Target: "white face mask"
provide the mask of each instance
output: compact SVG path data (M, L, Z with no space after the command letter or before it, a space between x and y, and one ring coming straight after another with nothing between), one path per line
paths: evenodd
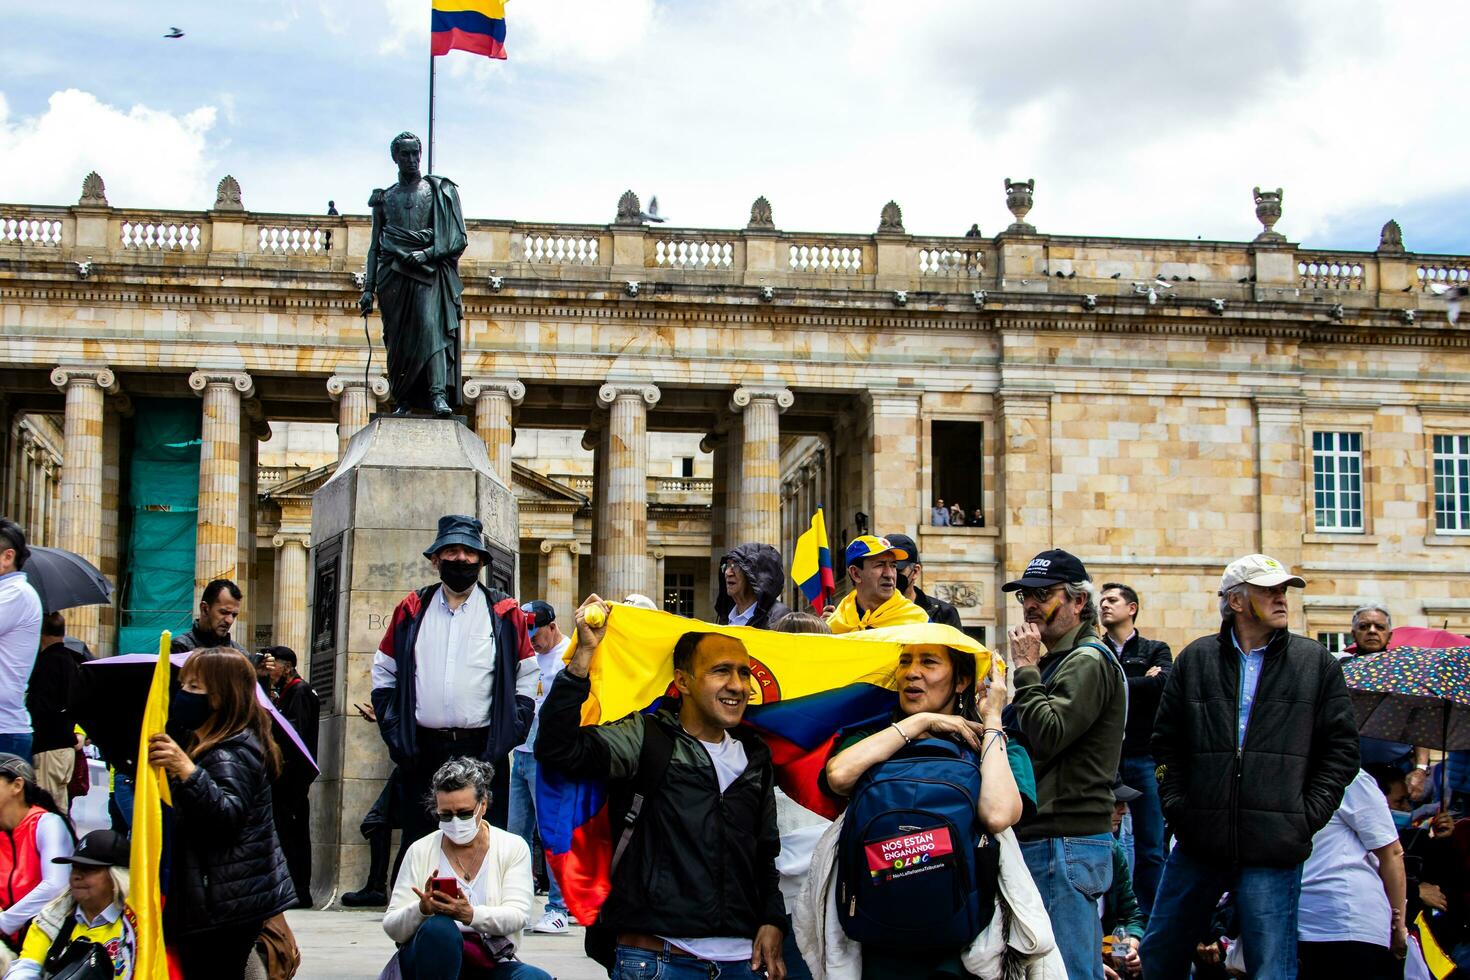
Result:
M455 844L463 846L468 844L476 838L480 828L480 818L476 816L471 818L456 818L446 821L440 821L439 826L442 833Z

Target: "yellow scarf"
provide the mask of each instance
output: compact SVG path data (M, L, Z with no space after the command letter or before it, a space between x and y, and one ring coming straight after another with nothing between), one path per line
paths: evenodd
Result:
M924 623L928 623L928 616L921 608L897 591L879 607L859 614L855 591L850 591L839 603L833 616L828 621L834 634L839 634L891 626Z

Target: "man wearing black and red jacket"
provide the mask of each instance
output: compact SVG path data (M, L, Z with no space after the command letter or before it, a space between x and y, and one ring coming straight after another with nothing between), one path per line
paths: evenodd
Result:
M1126 675L1128 688L1128 711L1120 765L1122 780L1140 794L1128 804L1131 816L1134 858L1133 882L1137 900L1146 917L1150 913L1167 852L1164 821L1150 743L1159 700L1174 660L1168 644L1141 636L1135 626L1140 604L1136 591L1125 584L1112 582L1103 584L1098 601L1100 621L1105 630L1104 638L1117 655Z
M279 840L296 888L300 907L309 908L313 904L310 891L311 869L309 790L318 772L296 752L287 751L282 745L283 767L280 775L272 786L272 810ZM273 698L280 713L297 733L313 759L317 758L319 735L320 697L297 671L298 661L296 653L287 646L274 646L262 651L270 655L269 672ZM279 744L285 737L277 725L273 732Z
M518 601L478 581L490 558L479 519L463 515L447 515L439 520L438 535L425 553L441 581L408 594L397 606L374 659L372 701L380 733L401 773L403 800L400 863L408 845L438 828L423 800L428 799L433 773L450 758L471 756L495 766L488 821L503 829L507 821L509 751L524 741L532 724L539 669Z

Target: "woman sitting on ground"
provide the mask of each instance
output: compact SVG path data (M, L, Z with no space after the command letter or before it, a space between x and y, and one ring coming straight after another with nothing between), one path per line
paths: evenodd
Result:
M187 752L166 733L150 738L148 764L166 770L172 794L173 820L169 898L164 907L165 935L186 980L240 980L265 920L295 906L298 898L273 827L271 781L279 775L282 760L271 734L271 717L256 699L256 671L251 661L232 648L197 649L182 666L169 714L169 727L186 733Z
M69 890L43 908L27 933L21 955L4 975L5 980L26 980L55 975L60 969L85 954L89 947L84 945L68 952L73 944L94 944L103 947L115 980L130 980L136 958L136 942L131 913L124 908L128 889L129 842L126 836L110 830L97 830L85 835L72 856L54 858L54 863L69 871Z
M549 973L514 958L529 920L533 894L532 864L528 846L520 837L491 826L484 818L490 802L489 786L495 770L489 764L469 758L455 758L442 765L432 779L433 808L441 829L412 843L403 859L383 922L384 931L400 946L397 958L404 980L551 980Z
M0 926L0 970L9 965L19 952L28 923L47 905L67 890L67 869L52 862L70 856L76 844L73 828L50 794L38 786L32 764L19 756L0 752L0 840Z
M982 687L978 683L976 654L949 645L905 645L897 665L898 706L892 717L874 726L850 734L838 743L820 778L829 794L847 799L867 771L886 762L919 738L939 738L956 742L980 760L981 786L977 809L981 827L990 835L999 834L1035 810L1034 776L1028 755L1005 737L1001 716L1007 700L1007 688L999 657L990 656L990 671ZM970 977L961 962L962 949L886 949L863 946L863 980L903 980L936 976ZM951 627L930 627L952 632L956 642L974 650L978 645ZM979 889L982 894L994 894L995 882Z

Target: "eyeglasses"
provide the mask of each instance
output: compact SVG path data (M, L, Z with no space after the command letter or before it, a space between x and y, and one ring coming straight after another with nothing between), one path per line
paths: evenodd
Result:
M435 816L440 822L447 822L454 819L466 820L473 819L476 813L476 809L472 808L467 810L453 811L436 811Z
M1044 587L1023 587L1017 590L1015 594L1017 602L1023 604L1029 598L1039 603L1044 602L1062 585L1058 584Z

